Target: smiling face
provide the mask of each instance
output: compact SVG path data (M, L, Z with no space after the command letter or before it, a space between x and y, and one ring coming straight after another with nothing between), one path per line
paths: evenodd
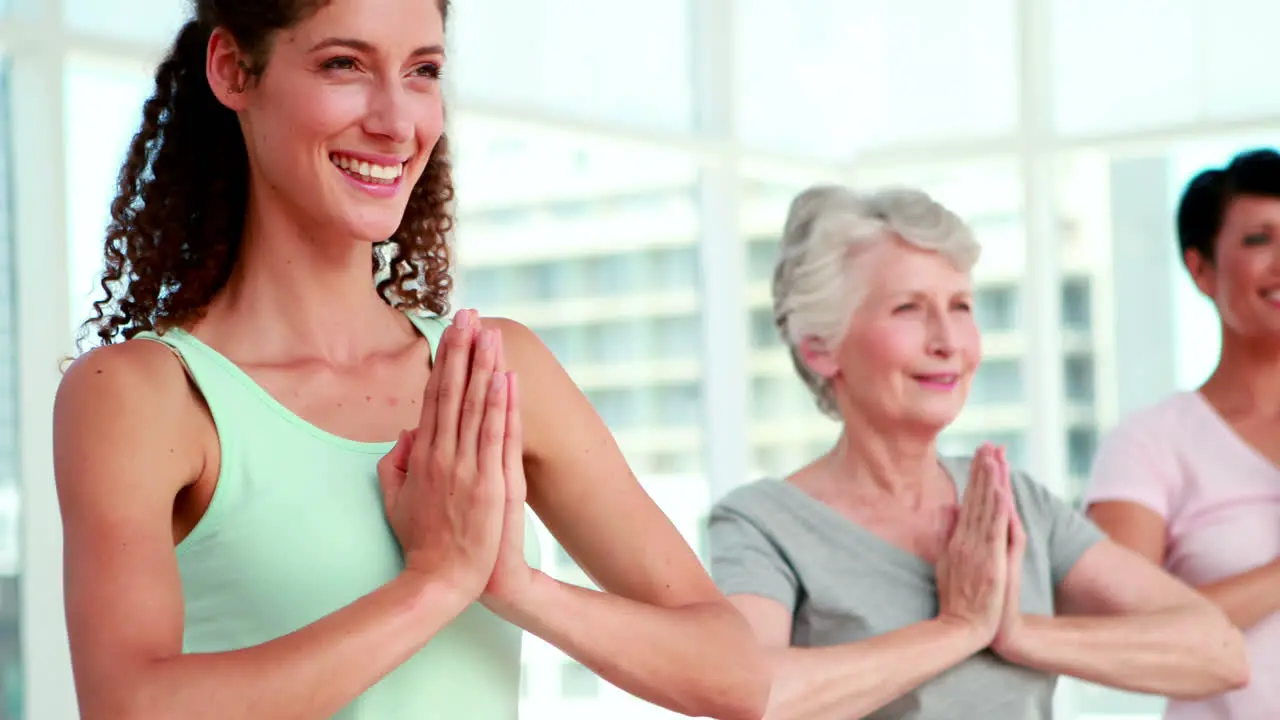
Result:
M239 114L249 156L253 196L258 202L279 204L312 234L375 242L391 237L400 224L411 192L423 172L444 127L440 75L443 62L444 23L437 3L420 0L331 0L296 25L276 35L261 76L244 83L237 50L225 33L216 33L210 47L210 77L221 100ZM226 83L238 76L243 89L237 92L217 87L219 77Z
M1244 194L1234 199L1228 207L1214 245L1215 256L1211 263L1194 251L1188 251L1185 260L1196 285L1216 306L1228 332L1244 338L1280 341L1280 198Z
M843 415L854 413L869 421L937 433L954 420L961 410L981 354L979 333L971 312L972 290L969 274L957 268L946 256L895 239L878 242L858 252L849 261L855 284L864 293L850 317L847 331L833 353L820 353L809 359L811 368L831 379Z

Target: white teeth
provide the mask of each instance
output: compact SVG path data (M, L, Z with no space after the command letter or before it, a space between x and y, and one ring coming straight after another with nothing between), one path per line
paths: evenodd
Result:
M352 174L371 180L391 181L400 177L403 173L404 165L384 166L371 163L335 153L330 156L331 162L336 166Z

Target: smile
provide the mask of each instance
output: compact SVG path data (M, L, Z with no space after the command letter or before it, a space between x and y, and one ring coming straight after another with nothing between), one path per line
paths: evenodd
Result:
M931 374L927 375L915 375L912 377L926 387L933 389L945 390L949 390L955 387L958 383L959 379L959 375L955 374Z
M338 153L333 153L329 156L332 163L348 175L361 182L382 185L393 185L402 177L405 167L405 163L390 166L374 164L349 156Z

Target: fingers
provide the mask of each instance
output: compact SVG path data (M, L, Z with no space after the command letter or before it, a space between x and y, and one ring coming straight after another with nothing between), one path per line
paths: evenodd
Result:
M995 473L992 456L989 452L984 458L983 480L979 502L980 525L983 531L982 537L987 540L993 540L1007 525L997 522L999 518L1003 517L1000 513L1000 507L1004 502Z
M434 433L429 444L434 452L449 463L456 456L459 436L459 425L474 342L474 330L471 326L469 313L463 311L455 316L454 324L442 339L443 358L438 357L436 365L431 374L437 382L434 410ZM425 441L425 437L418 438Z
M970 465L970 486L975 484L979 475L985 468L983 462L989 451L990 443L983 443L976 449Z
M514 372L505 373L507 380L506 435L503 444L503 470L508 483L508 498L518 500L522 505L525 489L514 485L523 479L523 442L517 378Z
M455 327L451 325L444 330L434 351L434 363L424 390L418 428L418 433L425 441L428 446L433 443L435 432L436 410L438 406L440 391L440 385L445 375L438 370L447 362L448 354L448 348L451 343L452 335L457 332Z
M988 458L990 483L991 523L991 537L1002 542L1008 536L1003 530L1008 527L1010 505L1008 485L1001 474L996 452L994 450Z
M469 375L466 383L458 425L457 457L464 462L478 463L476 454L479 450L482 421L490 411L487 404L493 391L492 385L496 367L497 331L492 329L480 329L478 333ZM502 410L505 423L505 393L504 389Z
M1009 535L1010 499L1007 483L1003 481L999 462L1000 450L985 444L978 449L972 462L970 486L966 490L956 530L960 537L989 548L993 545L1004 546Z
M402 430L394 447L377 464L377 475L384 502L389 501L402 483L407 471L409 453L413 444L412 435L408 432Z
M985 444L979 448L971 462L970 483L965 492L960 511L958 531L969 537L976 537L986 525L985 511L986 489L989 484L988 466L985 462L987 448Z
M1009 518L1008 522L1009 532L1009 544L1011 549L1019 551L1025 546L1026 538L1025 531L1017 508L1015 499L1011 490L1008 493L1008 510Z
M487 382L472 381L481 385L487 390L482 404L483 418L478 430L477 464L480 476L483 480L499 476L503 473L504 453L503 447L507 431L508 388L506 374L491 371Z
M393 469L405 474L408 470L408 460L416 439L417 429L411 430L402 430L395 445L386 457Z

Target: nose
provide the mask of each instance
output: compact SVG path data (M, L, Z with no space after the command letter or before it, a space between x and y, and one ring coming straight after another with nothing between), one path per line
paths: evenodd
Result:
M945 312L933 312L930 318L927 339L927 351L930 355L943 359L950 358L956 351L955 332L951 325Z
M372 91L368 109L363 124L365 131L371 134L384 137L398 144L404 144L412 139L414 125L409 100L404 89L395 77L379 84Z

